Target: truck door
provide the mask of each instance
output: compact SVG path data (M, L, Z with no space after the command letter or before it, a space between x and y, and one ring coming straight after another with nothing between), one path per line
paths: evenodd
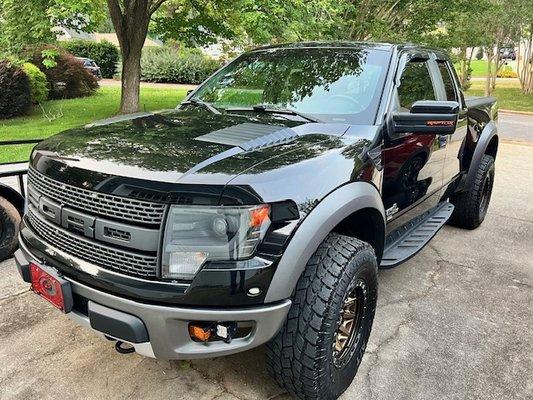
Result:
M467 133L467 110L465 102L459 89L455 73L449 61L443 60L437 60L437 64L442 80L442 89L439 100L457 101L460 105L460 109L458 117L456 130L453 135L447 135L446 155L443 173L443 186L447 185L460 173L460 155L464 139Z
M384 167L382 193L388 221L387 230L390 231L414 218L438 203L442 186L447 136L442 135L405 133L399 134L389 133L385 139L382 154L382 160ZM412 104L420 100L439 100L437 85L442 84L432 60L428 58L412 58L406 63L401 76L398 87L394 89L392 111L409 111Z

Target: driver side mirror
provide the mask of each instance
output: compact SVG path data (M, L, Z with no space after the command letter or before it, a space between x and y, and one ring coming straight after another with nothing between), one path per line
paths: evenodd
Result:
M397 112L392 115L394 132L399 133L432 134L448 135L455 132L459 110L459 103L455 101L445 101L425 100L413 103L409 112Z

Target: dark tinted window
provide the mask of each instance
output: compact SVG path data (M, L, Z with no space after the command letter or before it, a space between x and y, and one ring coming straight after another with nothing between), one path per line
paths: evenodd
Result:
M220 71L200 88L196 95L200 99L211 103L220 109L257 105L262 104L274 108L287 108L313 115L326 121L330 121L369 124L373 123L390 57L390 52L361 48L339 49L327 48L291 48L256 51L243 55Z
M406 66L403 72L398 90L400 107L406 109L410 109L413 103L420 100L436 100L435 93L430 74L426 62L422 61L411 61Z
M446 95L446 100L451 101L457 101L457 97L455 91L453 81L448 68L445 62L439 60L438 64L442 77L444 84Z

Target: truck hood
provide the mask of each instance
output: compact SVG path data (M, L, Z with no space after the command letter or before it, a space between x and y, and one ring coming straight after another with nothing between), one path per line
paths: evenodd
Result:
M223 185L242 172L260 163L298 147L303 147L331 136L340 138L349 127L344 124L331 124L309 123L291 120L279 115L265 114L214 114L199 108L184 110L173 110L156 113L142 113L112 118L60 133L40 143L34 150L31 163L35 168L48 175L57 175L58 170L68 168L81 170L103 177L116 176L170 183L202 183Z

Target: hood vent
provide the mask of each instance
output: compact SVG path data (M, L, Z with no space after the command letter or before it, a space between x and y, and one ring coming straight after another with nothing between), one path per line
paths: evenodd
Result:
M237 125L222 129L197 137L196 140L239 147L245 151L250 151L273 146L293 140L298 136L294 130L283 126L247 123Z

